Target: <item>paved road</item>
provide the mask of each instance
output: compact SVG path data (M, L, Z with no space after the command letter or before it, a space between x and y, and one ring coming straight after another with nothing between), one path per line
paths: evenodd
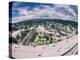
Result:
M75 55L78 50L78 43L75 45L69 50L60 56L71 55Z
M26 46L13 44L12 47L13 51L12 49L13 55L13 57L16 58L28 58L41 57L47 57L51 56L49 57L53 56L51 57L56 56L60 56L71 49L72 49L73 46L74 48L73 47L72 53L67 53L70 55L72 55L73 51L74 51L79 48L76 47L78 46L74 47L76 45L78 41L78 36L76 35L74 36L73 36L68 39L62 41L55 44L52 44L40 46L35 47L31 46ZM15 47L16 47L16 48L15 49Z
M35 31L36 26L34 26L34 27L28 34L20 43L20 45L29 45L31 41L31 39Z
M30 31L26 37L20 42L20 45L29 45L30 41L31 38L34 33L34 31Z

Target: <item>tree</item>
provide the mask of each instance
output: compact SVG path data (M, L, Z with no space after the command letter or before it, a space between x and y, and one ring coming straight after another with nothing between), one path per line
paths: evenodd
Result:
M33 32L33 34L31 38L31 42L33 42L35 40L36 36L36 32Z
M29 27L25 26L24 29L27 29Z
M67 28L68 32L74 31L73 30L72 25L70 24L66 26L68 27Z
M36 34L37 35L38 35L37 31Z
M19 41L20 38L19 33L16 37Z
M18 41L18 43L21 38L19 35L19 33L16 37L17 41Z
M26 36L26 32L22 31L20 32L21 34L21 39L22 39Z
M9 43L14 43L18 44L18 40L17 39L13 37L9 37Z
M52 36L49 36L49 43L53 43L53 39Z

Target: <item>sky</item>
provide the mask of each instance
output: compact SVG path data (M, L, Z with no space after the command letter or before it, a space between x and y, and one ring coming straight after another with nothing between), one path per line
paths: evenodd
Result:
M76 5L72 5L58 4L54 4L40 3L39 3L25 2L10 2L9 5L9 17L11 22L12 20L12 24L13 23L26 20L35 19L56 19L69 20L78 21L78 7Z

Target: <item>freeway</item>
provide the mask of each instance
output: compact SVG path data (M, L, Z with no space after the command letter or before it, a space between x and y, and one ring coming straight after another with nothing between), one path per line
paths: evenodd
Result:
M78 43L76 44L69 50L60 56L69 55L75 55L76 53L77 51L78 53Z
M40 46L32 47L34 46L29 46L19 45L13 44L12 47L12 52L13 52L12 56L15 58L27 58L40 57L47 57L51 56L49 57L57 56L61 56L70 55L74 55L77 51L78 47L77 42L78 44L78 39L77 41L78 36L76 35L75 35L71 37L70 38L57 43L56 44L52 44ZM53 47L53 45L54 45L54 46ZM15 48L16 47L18 48Z
M35 32L36 25L35 27L34 25L34 28L29 32L27 36L25 36L25 37L20 43L20 45L29 45L31 41L31 39L33 35Z
M29 45L30 41L31 38L34 32L35 31L30 31L26 37L25 35L25 37L20 43L20 45Z
M26 45L30 45L31 41L31 39L33 35L35 32L35 30L32 30L29 34Z

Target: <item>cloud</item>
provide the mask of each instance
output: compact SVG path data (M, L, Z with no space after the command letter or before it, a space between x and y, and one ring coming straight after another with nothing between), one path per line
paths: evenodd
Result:
M77 20L77 15L76 12L74 11L75 10L70 7L70 5L54 5L53 7L48 5L41 5L39 7L35 7L32 9L31 10L28 10L26 7L23 7L23 8L13 8L18 11L18 13L20 16L12 17L12 20L13 22L23 21L23 20L28 20L28 19L45 19L48 18L49 19ZM18 5L18 4L14 4L14 5ZM15 13L15 12L12 12ZM28 6L28 7L30 7ZM14 11L14 10L13 10Z
M29 11L26 9L18 9L20 15L25 16L29 15Z

